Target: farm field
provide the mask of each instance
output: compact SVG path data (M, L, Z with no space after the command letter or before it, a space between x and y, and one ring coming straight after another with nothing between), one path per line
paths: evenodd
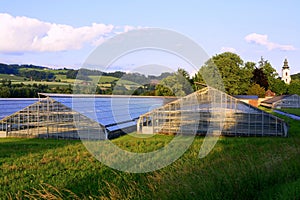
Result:
M59 199L65 199L69 198L76 199L300 199L300 122L283 117L290 126L288 138L260 137L241 138L237 137L221 137L217 144L209 155L203 159L197 158L204 137L197 137L192 145L184 155L172 164L167 167L154 172L139 174L121 172L110 168L100 163L88 152L80 141L62 140L24 139L9 138L0 140L0 199L26 198L31 199L48 199L52 197ZM150 138L138 138L127 135L112 141L117 145L124 149L134 152L148 152L162 147L171 140L172 136L157 135Z
M11 80L12 82L23 81L24 81L24 77L22 77L14 75L4 74L0 74L0 80L5 79Z

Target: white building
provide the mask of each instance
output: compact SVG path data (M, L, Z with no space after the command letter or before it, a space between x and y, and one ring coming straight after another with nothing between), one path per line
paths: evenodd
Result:
M290 84L291 80L290 72L290 68L289 68L287 59L285 59L284 64L284 66L282 68L282 79L286 84Z

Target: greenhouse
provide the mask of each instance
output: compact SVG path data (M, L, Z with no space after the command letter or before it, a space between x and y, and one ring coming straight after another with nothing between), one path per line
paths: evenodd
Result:
M161 107L140 116L137 125L137 129L139 133L150 134L158 133L169 134L190 134L205 135L209 129L221 130L221 134L227 136L280 136L287 137L288 125L281 119L243 102L225 93L210 87L206 87L180 99L169 103Z
M261 105L266 107L273 108L300 108L300 96L296 94L292 94L294 95L286 95L276 96L274 97L261 102Z
M107 95L70 95L48 94L40 94L40 99L4 99L0 100L1 107L6 108L0 111L0 137L35 137L52 138L81 139L106 139L116 137L127 132L133 132L136 128L136 122L140 115L174 100L174 98L152 97L113 96Z

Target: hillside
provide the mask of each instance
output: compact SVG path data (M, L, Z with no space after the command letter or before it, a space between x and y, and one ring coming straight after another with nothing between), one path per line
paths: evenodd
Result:
M154 95L155 86L151 85L152 80L159 81L172 73L163 73L159 76L147 76L137 73L127 73L119 71L111 72L103 72L98 70L82 69L78 70L65 68L59 69L51 69L43 66L25 65L11 65L0 63L0 79L2 87L0 91L0 98L17 97L15 98L26 97L37 97L39 92L50 93L64 93L68 94L73 92L73 84L77 78L78 84L82 84L81 89L81 93L89 93L88 86L94 83L98 83L96 86L96 94L118 94L125 95L123 94L146 95Z
M296 79L300 80L300 73L295 74L291 75L292 80L296 80Z

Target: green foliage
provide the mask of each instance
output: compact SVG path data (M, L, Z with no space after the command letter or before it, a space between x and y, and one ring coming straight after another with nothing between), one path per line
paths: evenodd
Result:
M276 95L282 95L286 93L287 93L288 85L287 87L287 83L286 85L285 82L280 79L274 79L274 81L272 83L270 88L271 90L272 91L276 93Z
M6 98L11 97L10 88L6 86L2 86L1 88L0 86L0 98Z
M224 53L220 54L214 56L206 62L204 66L201 67L199 71L193 79L198 82L204 82L208 85L220 89L224 86L226 92L231 95L244 94L248 89L252 75L252 72L250 68L252 66L248 63L247 66L244 66L244 62L237 54L229 52Z
M148 96L155 96L155 88L156 86L152 84L146 84L142 86L141 86L134 90L135 91L131 94L135 95Z
M12 98L10 97L17 98L24 98L34 97L38 97L38 93L43 92L49 92L49 88L47 85L43 85L39 84L40 85L34 84L30 84L26 85L22 83L20 84L11 84L11 82L12 81L3 79L2 81L1 79L0 96L0 97L5 98Z
M259 62L259 68L261 68L266 76L268 81L268 85L269 87L264 89L268 89L272 88L272 86L276 83L274 83L278 76L278 73L276 71L271 65L269 61L263 59L265 58L261 57L261 60Z
M66 78L71 79L76 79L76 75L77 77L78 70L76 70L70 69L72 70L68 70L68 72L66 74Z
M296 94L300 95L300 80L292 80L289 86L288 87L288 93L291 94Z
M167 77L160 81L160 83L156 86L155 93L158 96L184 96L193 92L193 90L192 86L190 82L190 77L187 71L184 70L179 68L177 72L173 75Z
M293 80L297 80L295 79L300 80L300 73L296 73L298 74L291 75L291 79Z
M252 85L249 89L247 93L249 95L256 95L260 98L264 98L265 96L265 89L259 85L257 84L253 84L255 85Z
M46 71L30 70L21 70L23 71L19 71L19 75L24 77L29 78L32 80L40 81L43 80L54 80L55 78L55 77L54 73Z

